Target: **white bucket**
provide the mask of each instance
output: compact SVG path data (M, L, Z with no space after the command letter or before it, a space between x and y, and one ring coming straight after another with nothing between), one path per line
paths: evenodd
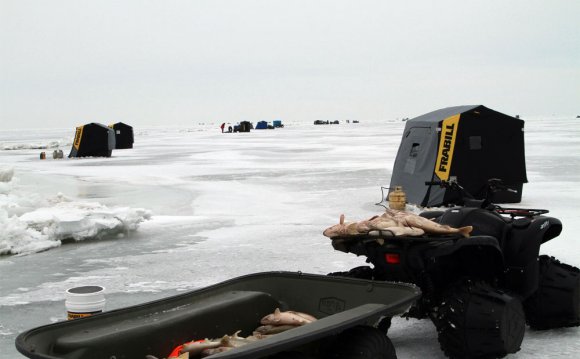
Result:
M105 301L104 294L105 288L98 286L82 286L68 289L66 292L66 299L65 304L67 311L67 318L68 320L86 317L102 312L105 306Z

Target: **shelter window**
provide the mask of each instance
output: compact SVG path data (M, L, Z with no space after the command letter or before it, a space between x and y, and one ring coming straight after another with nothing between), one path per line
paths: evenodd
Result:
M482 140L481 136L470 136L469 139L469 148L472 150L481 150L482 148Z
M420 144L418 143L413 143L410 152L409 157L417 157L420 149Z

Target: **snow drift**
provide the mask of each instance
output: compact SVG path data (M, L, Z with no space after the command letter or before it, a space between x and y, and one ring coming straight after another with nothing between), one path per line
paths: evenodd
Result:
M31 192L18 186L18 179L14 175L14 168L0 168L0 255L34 253L57 247L68 240L77 241L92 239L122 237L128 232L136 230L141 222L151 217L150 211L141 208L119 207L110 208L99 203L73 201L60 193L46 198L37 193Z

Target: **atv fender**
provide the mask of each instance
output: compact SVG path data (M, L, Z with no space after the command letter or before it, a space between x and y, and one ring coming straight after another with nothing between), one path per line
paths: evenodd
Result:
M489 236L497 238L501 242L506 234L507 229L507 224L506 219L494 212L480 208L464 207L457 207L446 211L437 221L438 223L457 228L465 226L473 226L472 236Z
M560 220L552 217L539 216L525 225L514 223L504 244L504 253L506 261L509 265L522 265L532 260L537 260L539 252L540 245L558 236L562 230L562 224Z
M539 226L541 230L542 236L542 244L560 235L562 228L562 224L560 220L555 218L551 217L540 216L534 220L534 223L539 220Z
M504 244L503 250L506 266L505 285L524 299L535 292L539 284L539 271L538 260L540 245L559 235L562 229L562 225L559 219L551 217L540 216L535 218L527 223L520 223L512 226L511 230Z
M445 212L440 210L434 210L430 211L425 211L420 213L419 215L424 218L437 220L438 218L442 216Z
M454 242L453 245L447 246L441 246L436 248L432 253L437 256L442 256L454 254L458 252L463 251L470 250L474 248L479 247L490 249L492 253L493 253L501 258L501 250L497 239L491 236L475 236L471 237L461 238Z
M455 273L459 275L475 275L478 277L486 277L495 276L501 272L504 266L502 251L496 238L489 236L473 236L475 237L461 238L449 245L444 245L438 246L429 251L428 255L432 260L443 261L454 267Z

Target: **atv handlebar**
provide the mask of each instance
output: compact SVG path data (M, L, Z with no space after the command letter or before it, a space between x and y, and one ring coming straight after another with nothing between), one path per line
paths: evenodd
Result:
M549 210L543 209L533 209L511 208L503 208L498 206L495 210L497 213L511 216L512 218L519 217L534 217L548 213L549 213Z
M533 217L547 213L550 211L543 209L502 208L502 207L491 202L491 198L495 192L502 191L507 191L513 193L517 193L517 191L504 185L501 179L495 178L488 179L485 198L481 200L475 199L473 195L459 185L455 177L451 177L450 180L426 181L424 185L431 186L438 186L456 191L460 197L463 205L470 207L479 207L494 211L500 214L509 215L513 218L516 217Z
M462 199L474 199L473 195L466 190L457 182L456 178L452 177L451 178L450 180L425 181L425 185L430 186L439 186L443 188L451 189L456 191L459 192Z

